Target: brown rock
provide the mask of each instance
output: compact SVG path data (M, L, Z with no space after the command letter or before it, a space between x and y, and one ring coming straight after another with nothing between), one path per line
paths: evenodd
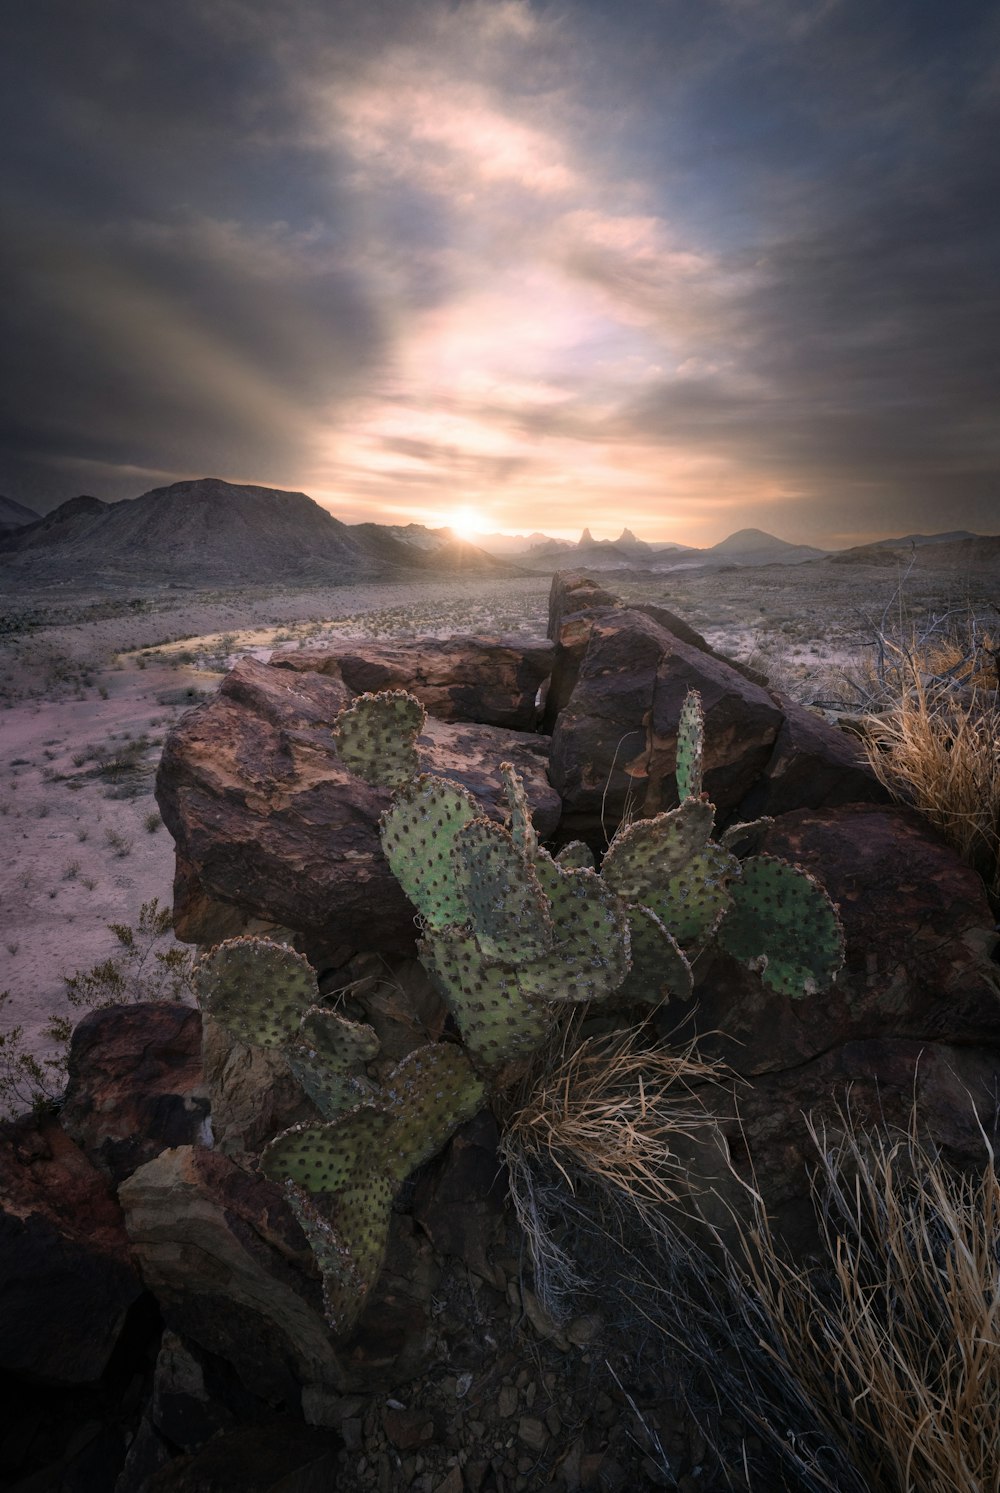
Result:
M435 1430L433 1418L419 1408L409 1409L394 1408L387 1405L382 1409L382 1425L388 1439L399 1451L411 1451L434 1440Z
M812 870L839 906L846 937L846 966L829 991L799 1001L775 994L735 961L719 955L699 974L697 1022L703 1055L722 1057L742 1073L753 1074L797 1066L846 1041L879 1037L908 1037L930 1042L1000 1044L1000 970L992 957L998 941L980 878L961 862L919 815L906 809L859 804L816 812L798 811L781 817L767 834L763 849Z
M195 1008L171 1002L150 1002L96 1010L87 1014L74 1029L69 1053L68 1086L60 1117L63 1128L116 1183L164 1149L204 1140L209 1103L201 1065L201 1015Z
M858 802L888 803L890 796L868 765L858 736L841 730L784 696L772 695L785 716L763 775L738 808L738 818L748 820L764 815L777 816L799 808L823 808Z
M105 1177L54 1120L27 1116L0 1126L0 1370L63 1386L98 1380L107 1364L129 1309L143 1289L131 1263L121 1213Z
M486 1110L463 1127L454 1138L439 1166L427 1169L418 1181L414 1203L414 1216L439 1253L460 1257L481 1279L492 1280L491 1258L505 1218L506 1178L497 1156L497 1126L493 1115Z
M354 693L405 689L422 702L429 714L440 720L472 722L520 731L534 731L541 717L536 696L552 670L554 647L548 640L459 635L444 639L420 638L389 643L353 642L272 655L271 665L285 670L310 670L341 680Z
M565 801L561 832L598 842L612 833L629 804L639 816L654 814L675 804L676 728L687 689L700 690L705 711L705 788L723 815L738 804L768 762L783 718L767 691L746 679L724 661L679 640L656 621L636 610L604 612L593 621L577 684L553 731L551 778Z
M295 673L244 659L225 679L218 695L187 713L166 740L156 789L164 820L177 842L178 872L174 901L178 935L206 943L235 931L218 916L219 906L303 932L324 963L335 949L375 947L386 953L411 951L414 939L413 910L387 867L378 841L377 820L392 796L363 782L341 764L329 725L343 696L339 684L315 673ZM419 745L420 768L462 783L482 802L485 813L501 818L504 808L500 762L510 760L522 775L539 831L549 834L557 822L560 801L546 779L547 738L488 726L445 724L429 718Z
M223 1154L258 1153L275 1134L291 1125L319 1119L318 1112L292 1075L288 1063L279 1051L251 1046L235 1041L230 1033L207 1015L203 1023L204 1036L203 1057L204 1077L211 1103L211 1135L214 1148Z
M134 1253L145 1282L158 1298L172 1330L231 1364L247 1389L265 1399L296 1404L303 1384L339 1390L344 1379L322 1310L320 1285L313 1257L279 1187L246 1171L227 1158L210 1151L186 1147L163 1152L124 1182L119 1192Z

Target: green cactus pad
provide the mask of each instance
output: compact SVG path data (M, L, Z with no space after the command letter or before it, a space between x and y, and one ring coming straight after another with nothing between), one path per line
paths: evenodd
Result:
M646 891L640 899L660 920L679 944L694 952L712 937L731 904L729 882L740 874L740 861L711 842L702 850L693 855L680 870Z
M373 1090L362 1076L331 1069L322 1056L307 1048L293 1046L283 1050L292 1075L326 1120L331 1120L371 1098Z
M795 998L819 992L832 984L844 960L844 936L837 910L823 887L805 870L772 856L757 856L744 862L742 880L733 887L733 907L719 928L719 942L724 950L760 973L763 983L777 992Z
M677 942L657 916L647 907L632 904L628 910L631 941L632 969L618 992L618 998L630 1002L656 1004L664 1003L673 997L689 999L693 988L693 978L690 963Z
M309 1243L321 1271L326 1315L333 1330L341 1336L351 1328L370 1297L380 1273L386 1252L394 1184L387 1178L372 1174L360 1185L343 1190L334 1201L332 1219L305 1191L290 1183L286 1185L286 1196Z
M595 859L592 851L586 843L581 841L573 841L562 847L554 857L557 864L564 869L595 869Z
M466 790L433 775L422 775L398 791L393 806L380 817L381 844L393 874L430 928L441 929L467 923L469 915L467 898L468 876L464 863L453 860L451 852L457 833L480 814L480 805Z
M696 798L702 793L702 770L704 739L704 716L701 694L694 690L688 690L679 718L677 742L676 776L678 796L682 802L690 798Z
M458 1127L482 1108L485 1098L485 1090L463 1049L451 1043L434 1043L413 1050L402 1058L386 1079L379 1101L391 1121L381 1165L400 1182L413 1170L438 1152Z
M510 812L510 820L509 831L516 846L527 859L532 860L537 852L538 844L537 835L533 826L530 809L522 780L510 763L506 762L499 765Z
M627 915L623 904L595 871L584 868L565 870L543 852L536 863L539 881L550 902L555 935L551 951L532 962L519 966L516 972L521 993L529 999L572 1003L601 1000L615 992L626 978L630 965L630 941Z
M703 851L709 842L714 820L714 807L705 800L689 798L678 808L647 819L637 820L619 831L609 847L602 866L602 876L625 901L650 905L648 893L688 865L696 853Z
M350 770L373 785L388 788L400 787L416 775L418 767L416 744L426 718L423 706L405 690L363 694L337 716L333 729L341 759Z
M514 970L486 963L474 939L457 929L424 938L417 951L433 982L453 1014L467 1050L482 1068L497 1068L538 1049L547 1034L554 1018L545 1007L526 1000L518 988Z
M544 955L553 946L552 919L533 864L527 861L507 831L483 818L471 821L454 836L453 860L466 871L470 927L486 959L518 966Z
M370 1093L363 1076L364 1064L375 1057L379 1048L378 1037L371 1026L350 1021L328 1008L313 1006L303 1016L297 1040L284 1050L294 1076L326 1119L330 1119L357 1105Z
M261 1154L261 1168L265 1175L276 1181L290 1180L312 1193L332 1193L357 1184L362 1176L379 1168L384 1151L388 1117L380 1108L365 1103L325 1124L295 1126L274 1137Z
M755 853L759 848L767 829L773 825L774 819L768 815L751 821L736 823L728 827L721 837L719 842L723 848L741 857Z
M200 1006L239 1041L264 1048L283 1047L296 1039L304 1012L318 1000L317 976L307 960L285 945L254 937L239 937L216 946L198 961L193 974Z

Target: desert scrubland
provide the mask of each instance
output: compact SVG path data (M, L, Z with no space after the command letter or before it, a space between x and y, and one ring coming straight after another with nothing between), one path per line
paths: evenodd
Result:
M464 578L324 587L194 591L175 586L92 590L65 584L6 598L0 640L0 821L4 850L0 870L0 990L8 992L0 1017L3 1031L19 1025L26 1048L44 1058L59 1050L45 1034L52 1017L72 1019L79 1013L68 1003L65 978L123 954L111 922L136 928L144 904L170 905L174 850L152 798L155 770L163 737L183 712L215 688L227 667L242 654L303 647L334 636L376 638L463 633L544 635L550 577L544 574L509 578ZM674 610L726 655L753 663L779 689L832 712L861 709L871 677L876 635L907 636L975 616L988 628L1000 589L991 567L956 567L923 555L911 566L892 556L845 563L832 559L797 566L600 573L599 581L629 600L652 602ZM140 980L162 972L154 958L173 943L167 934L153 942ZM139 960L125 963L131 978Z

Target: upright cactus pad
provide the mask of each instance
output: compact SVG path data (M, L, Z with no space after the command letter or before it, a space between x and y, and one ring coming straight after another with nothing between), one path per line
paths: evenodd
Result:
M350 1021L328 1008L314 1006L304 1014L296 1041L284 1050L294 1075L327 1120L360 1103L367 1093L363 1075L364 1064L372 1060L379 1050L379 1040L372 1026Z
M319 998L316 974L306 959L285 945L254 937L240 937L214 947L196 963L194 974L195 986L201 1006L240 1042L265 1048L285 1047L297 1037L302 1016Z
M824 889L807 871L771 856L757 856L744 862L742 880L733 887L733 907L719 928L719 942L726 951L760 973L763 982L777 992L794 998L816 993L830 986L844 962L844 936L837 910Z
M681 803L690 798L696 798L702 793L702 771L704 740L704 712L700 693L690 689L685 698L678 724L676 775L678 796Z
M459 830L454 839L453 858L457 866L464 867L468 880L467 894L471 929L484 956L489 960L518 966L542 956L551 948L553 940L552 919L534 867L524 856L507 832L487 819L475 819Z
M707 847L714 823L714 807L705 800L689 798L678 808L653 817L634 821L615 836L604 859L601 874L624 900L649 904L647 893L684 869L696 854Z
M397 788L416 775L418 767L416 744L426 718L423 706L411 695L404 691L389 691L375 694L363 694L339 714L333 727L341 758L351 771L375 786Z
M763 816L755 820L735 823L729 826L720 838L720 845L741 858L757 852L767 831L775 822L771 816Z
M323 1125L297 1125L279 1134L265 1148L261 1157L261 1170L276 1182L290 1180L312 1193L334 1193L359 1182L365 1175L380 1169L385 1149L389 1116L373 1104L363 1104Z
M538 845L537 835L532 824L530 809L522 780L510 763L504 761L500 768L510 813L509 831L516 846L529 861L536 856Z
M690 963L678 943L661 921L648 907L633 905L628 908L631 943L632 967L618 994L621 1000L638 1003L659 1004L672 998L689 999L693 988L693 977Z
M462 1048L450 1043L434 1043L415 1049L404 1056L389 1075L382 1090L380 1101L390 1121L383 1163L391 1176L401 1181L413 1170L438 1152L458 1127L481 1109L485 1100L485 1089Z
M391 870L429 928L442 929L468 922L468 872L463 862L456 861L451 854L457 833L480 814L480 805L466 790L433 775L421 775L397 793L394 803L380 818L381 843Z
M553 1015L547 1008L525 998L518 986L516 972L501 965L487 965L474 939L458 929L426 937L418 947L420 958L456 1020L465 1048L483 1069L497 1069L538 1049L552 1025Z
M536 863L539 880L550 904L555 935L551 950L536 959L517 968L519 990L530 999L574 1003L603 1000L615 992L625 979L630 966L629 922L622 902L594 870L564 869L543 852Z

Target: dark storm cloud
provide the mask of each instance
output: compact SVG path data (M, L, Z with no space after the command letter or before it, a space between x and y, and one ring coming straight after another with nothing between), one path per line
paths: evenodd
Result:
M105 1L99 13L72 0L35 0L6 18L0 92L10 119L0 130L2 383L0 491L43 508L81 489L125 497L171 477L206 473L323 489L348 517L426 515L434 496L489 505L535 528L541 502L588 523L619 484L631 495L623 519L654 534L667 500L678 523L712 514L767 526L773 501L791 538L868 528L998 527L1000 426L997 415L1000 234L1000 21L991 5L959 0L938 7L897 0L644 0L622 7L603 0L428 0L284 0Z

